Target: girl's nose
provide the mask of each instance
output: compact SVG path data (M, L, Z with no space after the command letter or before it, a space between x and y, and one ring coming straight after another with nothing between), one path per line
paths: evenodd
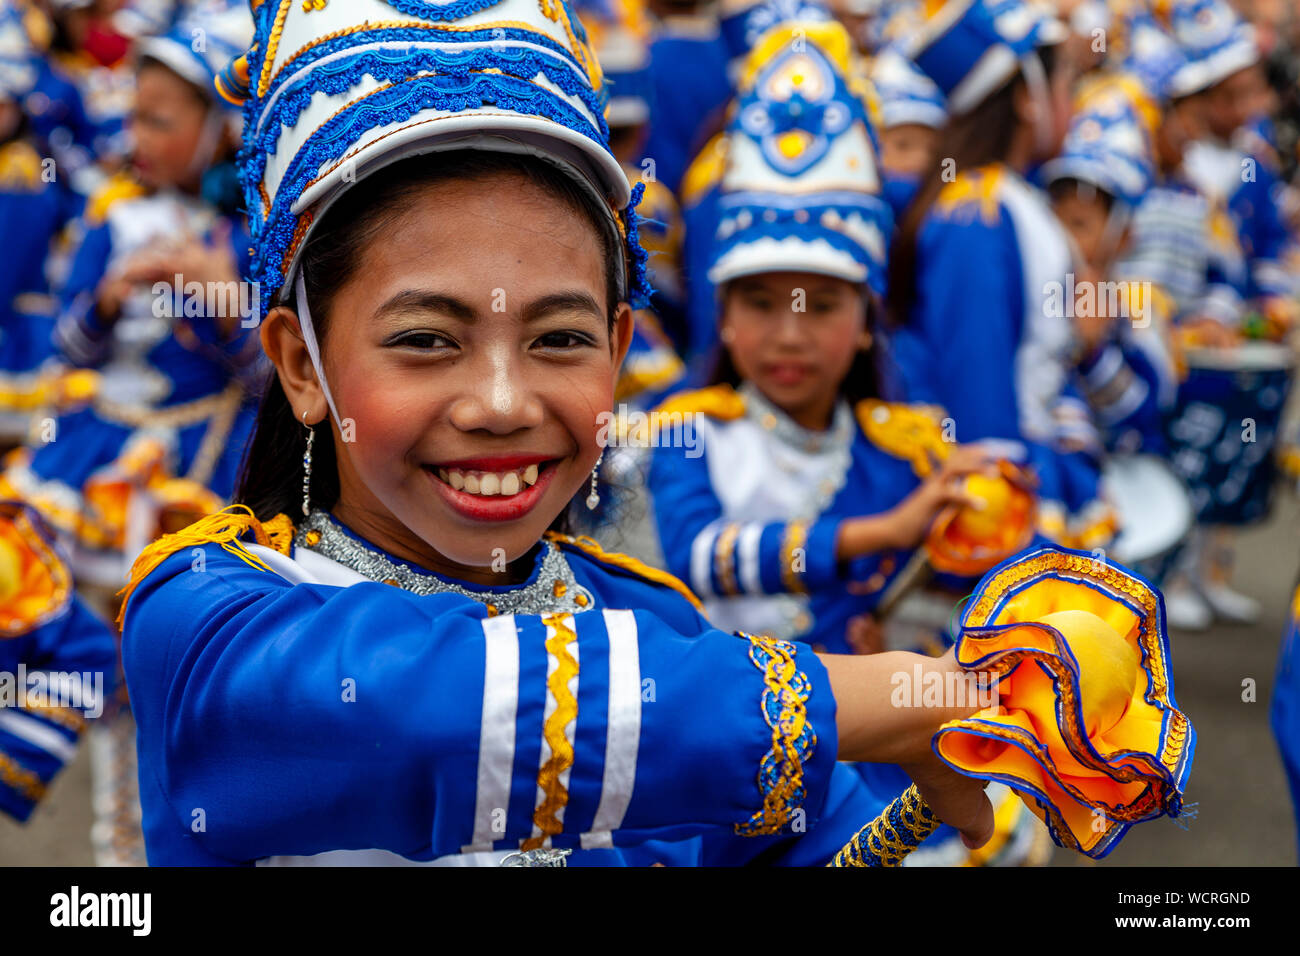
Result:
M518 430L541 426L544 415L542 404L511 347L504 346L498 349L489 350L480 362L466 363L462 376L458 376L460 394L451 405L450 417L454 426L463 431L483 430L496 434L508 434Z

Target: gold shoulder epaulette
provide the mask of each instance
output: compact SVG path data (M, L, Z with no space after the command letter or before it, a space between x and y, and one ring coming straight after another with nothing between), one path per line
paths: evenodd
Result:
M877 447L893 456L910 462L916 474L924 479L932 472L934 462L944 460L951 450L950 443L944 440L943 427L944 413L939 407L919 404L891 403L866 398L855 406L855 414L865 436Z
M672 589L688 600L696 609L702 611L702 604L686 584L670 573L650 566L631 556L616 552L607 552L592 538L585 536L574 537L549 531L545 537L563 547L571 548L589 556L598 562L618 568L644 580Z
M118 173L94 193L87 202L84 215L86 222L91 226L97 226L103 223L111 206L120 201L136 198L145 194L146 190L142 185L125 173Z
M264 523L259 521L247 505L237 504L203 518L176 533L165 535L147 546L136 559L130 571L128 584L121 590L122 602L117 621L119 628L123 623L129 598L138 584L169 557L178 551L214 542L252 567L267 571L272 570L244 546L241 538L251 532L257 544L271 548L286 556L290 554L294 530L293 524L287 515L280 514Z
M41 157L31 145L21 140L17 140L0 147L0 188L13 191L38 192L41 182Z
M652 411L652 418L668 417L675 414L698 413L722 420L733 420L745 415L745 399L730 385L721 384L699 389L682 392L667 399Z
M991 164L971 170L958 171L955 179L941 189L935 203L935 211L948 217L958 212L975 211L983 221L991 225L997 223L1000 213L999 188L1003 173L999 165Z

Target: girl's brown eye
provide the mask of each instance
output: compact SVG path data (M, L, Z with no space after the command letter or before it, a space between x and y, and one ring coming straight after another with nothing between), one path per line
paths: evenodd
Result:
M592 339L587 335L571 331L558 331L542 335L536 340L536 344L543 348L566 349L594 345Z
M390 346L419 349L432 349L450 347L454 345L449 339L442 335L430 332L412 332L397 337L386 343Z

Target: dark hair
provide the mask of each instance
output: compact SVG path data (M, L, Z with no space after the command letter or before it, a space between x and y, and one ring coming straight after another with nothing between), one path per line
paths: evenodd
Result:
M902 218L890 249L887 307L887 321L895 327L905 325L915 300L918 265L918 236L930 209L946 183L945 175L949 169L970 170L1006 159L1018 122L1014 99L1027 82L1020 71L971 111L950 118L940 136L945 148L936 155ZM1036 51L1046 75L1051 77L1056 63L1055 51L1047 46Z
M537 157L498 152L456 150L404 159L357 183L329 208L303 248L301 263L308 304L319 346L324 353L328 336L328 315L335 296L356 273L362 252L408 207L415 194L431 185L454 179L480 180L495 175L510 174L522 177L586 217L599 237L604 255L608 319L612 329L619 305L619 262L623 251L594 195L555 165ZM279 380L272 369L259 405L255 428L245 456L235 500L249 506L261 521L285 512L296 520L301 513L302 485L301 452L305 444L304 424L296 419ZM340 495L333 434L328 426L315 431L310 497L312 508L331 509ZM559 529L564 523L564 513L553 527Z
M882 351L877 347L876 316L879 308L876 298L865 286L861 293L864 305L866 329L873 335L873 345L870 349L857 351L845 378L840 385L839 393L851 406L864 399L882 397L882 374L878 357ZM741 384L742 378L728 349L720 342L716 347L708 385L726 384L735 387ZM728 287L724 287L721 293L724 301Z
M1062 177L1050 183L1048 187L1049 195L1053 202L1072 196L1077 196L1086 200L1096 198L1101 200L1104 208L1107 213L1111 211L1116 201L1114 195L1096 184L1073 177Z

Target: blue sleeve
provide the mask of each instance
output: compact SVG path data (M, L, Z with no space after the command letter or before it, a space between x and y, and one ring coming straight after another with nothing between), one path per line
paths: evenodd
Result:
M1241 186L1230 203L1230 210L1239 223L1243 249L1249 261L1250 279L1247 294L1250 298L1274 295L1281 296L1295 294L1294 279L1288 275L1284 262L1287 247L1292 241L1291 233L1280 212L1280 199L1284 186L1269 164L1257 160L1255 164L1256 176Z
M73 597L65 612L25 635L4 642L10 646L0 648L0 667L19 695L21 706L0 707L0 810L21 822L28 819L53 779L74 756L76 744L88 718L97 717L116 689L117 649L110 629ZM70 696L51 699L46 689L57 679ZM18 686L19 663L26 676L25 686ZM58 675L39 678L44 684L33 683L33 674Z
M742 839L720 830L705 835L702 841L702 866L750 865L801 866L824 866L865 826L881 813L890 800L902 793L907 783L884 801L867 787L853 764L841 764L836 767L820 821L813 827L804 827L797 821L784 833L751 840Z
M668 571L685 581L700 598L816 591L841 581L841 571L835 555L840 518L826 517L811 521L725 521L722 506L711 485L706 449L697 445L695 458L684 444L663 443L653 451L648 479L660 544Z
M111 230L106 224L87 229L76 253L60 295L60 311L54 333L55 347L70 364L85 367L98 366L107 356L111 327L101 322L97 314L96 291L106 271L111 253Z
M930 403L954 410L958 441L967 442L989 438L1020 439L1015 360L1023 311L1022 275L1014 233L1004 213L995 225L977 217L969 221L932 214L919 236L916 304L905 327L895 335L895 346L909 401Z
M683 839L723 825L759 834L775 832L802 808L813 826L825 801L837 750L834 703L825 669L803 646L709 632L691 638L671 632L649 611L591 611L571 617L487 616L484 606L456 595L421 596L369 581L346 588L290 583L208 545L170 558L143 581L129 600L122 655L137 723L144 825L151 863L243 863L274 854L307 855L332 849L377 848L416 859L551 840L553 846L626 845L650 839Z

